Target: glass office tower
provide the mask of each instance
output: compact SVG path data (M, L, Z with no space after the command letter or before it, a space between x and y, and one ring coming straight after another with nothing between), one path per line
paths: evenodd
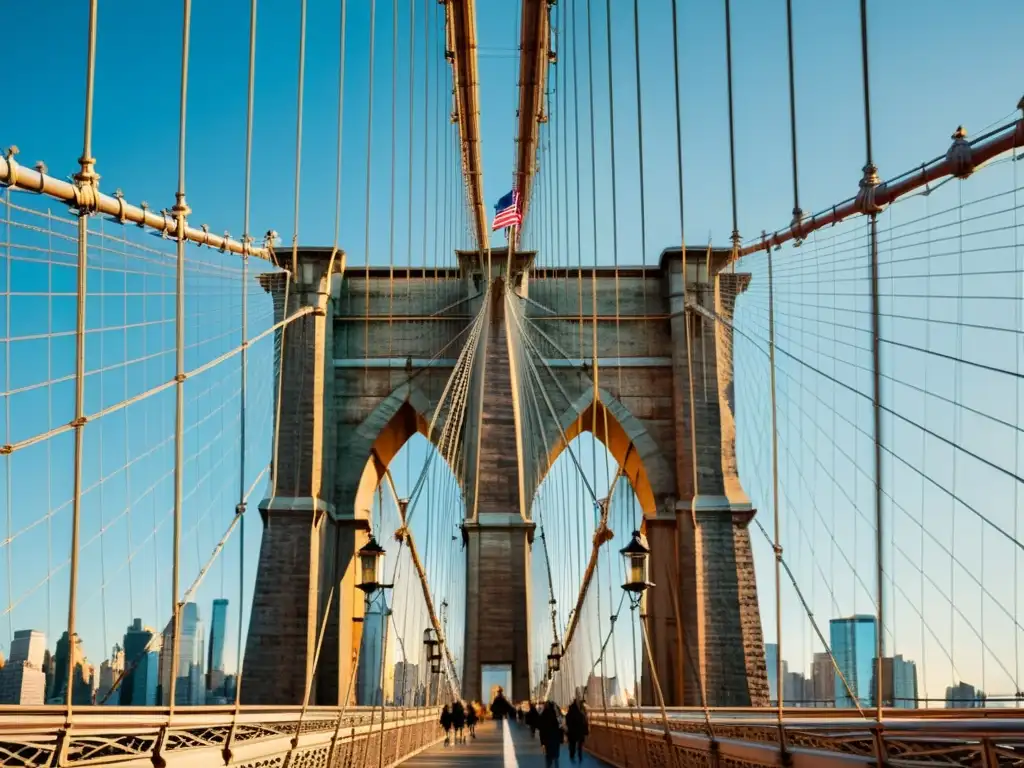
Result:
M872 687L875 672L874 665L876 650L877 626L875 617L867 615L857 615L850 617L830 620L830 642L833 654L842 677L836 672L835 679L835 706L839 708L856 706L843 682L843 677L862 708L872 706L874 702Z

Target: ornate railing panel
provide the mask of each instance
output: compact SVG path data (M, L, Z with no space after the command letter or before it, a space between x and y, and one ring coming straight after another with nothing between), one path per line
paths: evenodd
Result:
M69 726L63 708L0 707L0 764L6 768L68 768L84 766L116 766L120 768L235 766L242 768L372 768L392 766L438 741L441 735L434 709L385 709L382 717L380 708L348 708L343 715L333 708L309 708L303 717L301 708L244 707L236 713L230 708L194 708L176 710L117 707L89 707L75 710Z
M1024 710L990 710L960 711L944 716L933 711L901 711L880 722L833 709L785 713L784 728L788 765L824 768L884 765L896 768L935 768L941 766L983 768L1024 768ZM611 710L607 713L592 713L587 747L594 755L620 768L659 768L699 766L710 768L757 768L782 765L779 724L773 716L751 710L713 713L708 721L700 713L676 711L667 713L668 731L658 710Z

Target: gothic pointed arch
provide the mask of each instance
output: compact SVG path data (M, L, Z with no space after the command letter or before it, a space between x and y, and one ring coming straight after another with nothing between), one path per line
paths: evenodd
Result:
M367 518L372 507L372 496L384 478L388 466L406 443L416 434L427 436L432 408L429 398L413 382L404 382L384 398L353 432L347 445L340 446L339 461L342 505L339 512L359 518ZM438 434L430 436L435 445Z
M564 449L582 432L592 432L606 447L629 480L646 517L654 516L659 508L675 496L674 476L669 462L640 420L606 390L600 389L596 401L592 390L585 391L558 418L562 430L548 436L549 441L547 467L551 467Z

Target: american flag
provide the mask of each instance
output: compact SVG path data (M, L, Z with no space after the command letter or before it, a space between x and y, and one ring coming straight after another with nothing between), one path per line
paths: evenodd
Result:
M492 225L492 231L512 226L517 226L521 223L522 217L520 209L520 204L518 192L513 190L501 198L495 206L496 213Z

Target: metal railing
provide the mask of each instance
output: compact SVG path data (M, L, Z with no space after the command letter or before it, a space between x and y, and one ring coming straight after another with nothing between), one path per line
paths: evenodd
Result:
M701 709L668 709L667 729L658 720L637 721L629 709L608 710L607 715L596 711L591 715L587 748L596 756L618 767L651 766L727 765L732 767L779 766L784 756L787 765L815 767L871 765L900 766L969 766L988 768L1024 765L1024 709L928 710L886 710L883 722L862 717L854 710L785 708L783 721L787 747L785 757L780 750L776 710L738 709L713 709L710 730Z
M87 707L77 709L73 726L67 726L64 707L0 707L0 764L6 768L29 768L85 766L237 766L244 768L381 768L398 764L442 738L434 708L389 708L382 724L379 707L309 707L303 715L303 707L204 707L176 708L172 718L169 708Z

